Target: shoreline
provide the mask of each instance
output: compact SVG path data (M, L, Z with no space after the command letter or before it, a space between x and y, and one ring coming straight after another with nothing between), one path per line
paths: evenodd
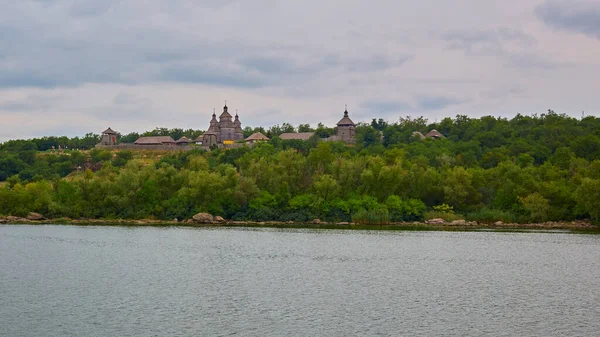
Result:
M151 220L151 219L135 220L79 219L75 220L62 218L56 219L29 220L24 218L12 219L0 218L0 225L60 225L83 226L113 226L136 227L174 227L225 228L229 227L297 229L330 229L353 230L381 230L392 231L396 230L433 231L498 231L523 232L540 231L545 232L549 231L600 234L600 226L596 226L587 221L553 222L522 224L511 224L497 223L493 224L473 223L463 223L459 224L447 223L441 223L432 224L424 222L415 222L395 223L380 225L373 225L339 222L321 222L317 223L309 222L291 222L269 221L264 222L246 221L225 221L217 223L202 223L186 221Z

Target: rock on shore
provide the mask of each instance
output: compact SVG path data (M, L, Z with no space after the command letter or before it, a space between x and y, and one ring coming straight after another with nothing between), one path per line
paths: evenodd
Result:
M193 218L187 221L189 222L201 224L222 224L227 222L223 217L219 216L214 216L208 213L199 213L191 217Z
M192 218L193 221L199 223L213 223L214 219L214 218L211 214L207 213L199 213L195 215Z
M35 221L44 220L45 218L44 216L38 213L32 212L30 212L27 216L27 218L25 219Z

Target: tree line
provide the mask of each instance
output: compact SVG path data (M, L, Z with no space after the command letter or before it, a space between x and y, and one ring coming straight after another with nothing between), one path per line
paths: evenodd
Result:
M417 221L433 217L442 217L449 220L461 218L483 222L535 222L582 219L600 220L600 119L591 116L580 120L549 110L547 114L527 116L518 115L511 119L490 117L472 118L461 115L432 124L423 118L402 118L392 123L379 119L357 125L357 143L352 146L339 142L323 142L319 133L309 141L282 140L277 137L278 128L272 129L271 141L257 146L207 152L200 150L166 154L150 159L140 152L99 150L54 153L40 152L33 141L23 141L18 149L13 141L0 145L0 180L6 181L0 189L0 214L23 215L33 210L51 217L186 219L198 212L207 212L237 220L309 221L315 218L332 221L363 221L373 223L391 221ZM443 139L421 139L413 134L416 130L424 134L435 128L447 137ZM312 130L335 132L320 126Z

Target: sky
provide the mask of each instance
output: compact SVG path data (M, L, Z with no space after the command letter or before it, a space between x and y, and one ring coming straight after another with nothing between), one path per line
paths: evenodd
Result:
M238 110L243 126L269 126L285 122L333 125L341 118L346 104L354 122L369 122L374 117L393 122L404 116L425 117L431 122L460 114L476 118L487 115L510 118L518 114L541 114L550 109L573 116L600 115L600 0L377 0L88 0L0 0L0 126L0 140L60 135L81 136L89 132L98 133L110 126L121 133L140 132L160 127L206 130L214 108L218 115L226 100L231 112Z

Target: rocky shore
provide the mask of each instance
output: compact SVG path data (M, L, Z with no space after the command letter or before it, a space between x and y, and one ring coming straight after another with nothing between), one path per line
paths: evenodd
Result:
M295 228L327 228L350 229L382 229L386 230L401 229L464 230L488 229L495 230L512 229L517 230L521 229L526 230L600 230L600 226L595 226L586 220L533 223L524 224L496 222L492 223L483 223L461 220L449 222L442 219L433 219L423 222L402 222L378 225L372 225L343 222L327 222L317 219L307 222L293 222L267 221L263 222L227 220L219 216L214 216L207 213L198 213L191 218L183 220L175 219L169 221L165 220L141 219L136 220L124 219L74 219L66 218L48 219L39 213L29 213L26 217L8 216L0 216L0 224L44 224L99 225L140 226L201 226L258 227Z

